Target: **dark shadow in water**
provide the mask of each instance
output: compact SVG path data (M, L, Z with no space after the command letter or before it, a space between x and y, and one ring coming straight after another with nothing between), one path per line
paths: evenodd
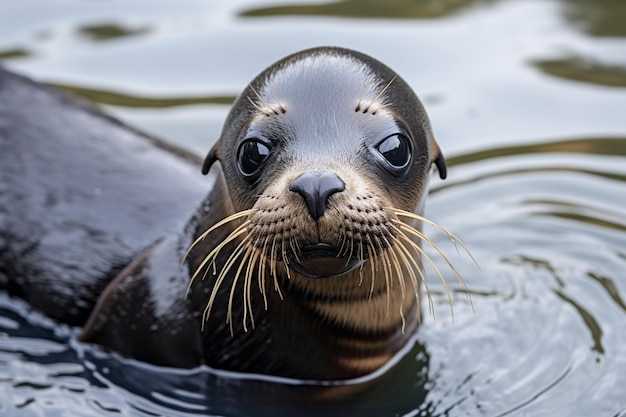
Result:
M540 203L545 204L550 204L555 210L541 212L541 216L551 216L563 219L576 221L581 223L585 223L589 225L602 227L624 232L626 232L626 224L615 222L600 218L601 213L597 212L597 209L593 208L594 215L592 216L570 211L563 210L559 210L559 206L563 207L565 204L561 202L550 202L546 201ZM575 206L571 205L572 209L579 211L584 208L579 205ZM528 201L524 203L533 203L533 201ZM626 182L626 177L624 179Z
M255 8L242 11L239 15L243 17L291 16L326 16L348 18L382 18L405 19L436 18L445 17L476 5L493 3L500 0L389 0L385 1L375 0L344 0L329 3L286 5Z
M564 17L572 28L582 32L587 36L598 37L626 37L626 1L622 0L561 0ZM540 60L531 63L547 75L554 76L568 80L615 87L626 87L626 66L621 64L601 62L593 58L575 54L557 59Z
M626 2L623 0L561 0L566 7L564 14L566 18L570 23L572 27L579 28L589 35L600 37L626 37Z
M552 142L543 142L534 144L495 148L452 157L446 159L447 165L452 166L475 162L499 157L516 156L527 154L548 153L578 153L615 156L626 156L626 138L616 137L601 137L599 138L584 138L567 140Z
M591 272L587 274L589 277L600 284L615 303L617 305L626 313L626 304L620 295L619 290L612 279L604 276L602 276L596 273Z
M574 204L561 201L547 200L527 200L522 203L529 205L539 205L543 207L541 214L543 216L551 216L569 220L574 220L581 223L617 230L622 232L626 232L626 222L619 223L615 221L608 220L608 217L619 218L620 214L616 213L603 212L601 209L594 207L586 207L581 205L581 203ZM541 172L559 171L564 172L574 172L597 176L602 178L615 179L626 182L626 176L615 178L615 175L609 175L595 171L588 171L576 169L542 169ZM587 209L587 212L594 213L593 216L582 214L583 209ZM607 217L603 219L602 216Z
M591 349L601 355L602 355L606 352L602 343L603 332L601 326L591 313L584 308L572 298L568 297L562 290L554 290L555 294L561 299L572 306L580 316L588 329L590 331L593 342Z
M503 157L516 157L527 154L564 153L616 156L626 157L626 138L586 138L584 139L575 139L562 141L505 147L489 149L447 158L446 162L449 167L483 161ZM481 181L486 179L508 175L536 172L572 172L583 173L626 183L626 176L612 172L594 171L568 166L553 166L548 167L511 169L504 172L500 171L475 176L461 181L441 183L431 188L430 193L434 194L447 189Z
M193 97L172 97L164 98L144 97L106 90L102 90L55 83L47 83L49 85L72 95L80 97L99 104L111 105L123 107L140 108L163 108L199 104L211 104L230 105L235 100L236 96L215 96Z
M615 87L626 87L626 66L604 64L595 60L581 56L571 56L566 58L534 61L532 64L546 74L569 80ZM626 19L623 24L626 26Z
M502 259L503 263L521 266L526 265L533 268L546 271L554 280L557 284L558 288L552 289L556 296L572 307L573 307L590 333L592 341L591 350L596 352L602 356L606 352L602 342L603 335L603 331L599 322L592 314L573 298L567 295L565 291L566 281L558 272L554 267L549 260L536 258L532 258L527 256L519 256Z
M105 23L103 24L81 26L78 30L79 34L94 41L104 41L135 36L145 34L149 32L149 27L131 28L125 27L116 23Z
M27 49L23 48L15 47L17 48L13 48L4 50L0 50L0 61L4 60L20 58L24 58L32 56L32 52Z

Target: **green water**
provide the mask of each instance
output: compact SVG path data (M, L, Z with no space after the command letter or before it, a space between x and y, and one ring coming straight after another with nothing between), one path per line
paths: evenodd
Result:
M471 304L448 272L454 303L453 320L443 287L431 273L434 317L428 316L410 353L384 375L349 392L240 380L201 368L186 372L148 367L99 354L73 342L74 329L63 328L31 314L20 303L0 297L0 416L154 416L293 416L626 416L626 23L626 2L619 0L421 0L315 2L203 1L161 1L13 0L0 3L0 64L90 100L126 121L203 156L217 137L231 101L260 70L286 54L315 45L337 45L360 50L381 59L409 82L423 100L450 167L446 182L433 178L426 215L457 233L472 251L479 269L437 230L426 230L451 258L470 288ZM432 253L439 268L447 266Z

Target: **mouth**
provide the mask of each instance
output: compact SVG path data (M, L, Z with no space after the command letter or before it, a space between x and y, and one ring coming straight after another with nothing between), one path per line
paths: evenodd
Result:
M361 265L363 261L355 258L342 256L340 254L340 249L329 244L323 243L316 243L316 244L304 246L301 250L297 259L292 256L288 265L298 273L305 276L313 278L324 278L342 275L351 271Z

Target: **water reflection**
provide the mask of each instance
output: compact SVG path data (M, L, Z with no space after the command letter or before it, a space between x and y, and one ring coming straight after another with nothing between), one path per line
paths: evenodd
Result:
M10 49L0 50L0 61L4 60L20 58L23 58L31 56L32 54L29 50L22 48L12 48Z
M78 29L78 33L83 36L95 41L105 41L115 39L135 36L147 33L150 30L146 27L134 28L126 27L116 23L102 23L104 24L90 25L86 25L82 26Z
M326 3L305 0L255 8L245 1L223 14L228 19L197 23L191 37L180 37L189 20L175 27L162 24L172 13L137 19L147 26L125 26L126 7L115 12L110 24L88 14L28 26L22 37L12 37L0 52L0 59L31 69L43 66L40 78L66 81L54 86L96 102L143 113L160 120L178 110L179 126L158 125L158 134L171 138L197 121L205 153L207 137L218 135L226 107L235 97L208 94L171 96L158 91L176 91L162 78L148 84L119 68L146 68L141 62L164 63L153 56L179 61L173 66L152 65L151 72L178 74L181 65L197 66L206 45L223 44L223 49L208 49L212 64L186 92L204 91L206 79L217 80L208 90L238 92L249 75L230 78L232 67L222 65L220 52L236 50L251 56L260 38L290 30L284 49L295 49L326 38L319 34L328 31L336 42L366 48L373 37L350 34L350 28L376 27L375 40L388 48L400 30L407 30L409 42L434 33L415 48L425 62L437 62L441 73L431 77L418 61L409 69L426 74L426 92L446 100L428 103L436 116L451 128L442 135L471 143L486 132L485 149L454 155L448 159L452 174L446 182L436 182L426 208L430 216L459 235L470 248L482 268L478 271L469 259L452 259L470 287L474 311L450 276L456 320L449 320L446 296L436 278L431 284L437 318L427 318L413 350L375 384L347 388L350 392L225 379L203 368L184 372L150 367L77 349L66 334L49 330L54 326L34 321L22 310L0 309L0 415L155 416L225 415L230 416L344 415L471 416L525 415L626 417L626 365L626 278L626 139L620 118L601 116L620 112L622 102L615 99L626 85L623 39L626 35L626 3L622 0L556 0L549 2L517 2L509 0L391 0L349 0ZM480 129L466 133L453 108L456 104L480 107ZM207 125L207 111L183 118L194 104L217 105L214 126ZM467 45L467 54L454 61L459 68L445 68L441 53L463 54L451 44ZM251 68L278 51L261 49L242 64ZM468 26L478 35L488 28L494 32L459 41L454 30ZM448 255L457 251L444 234L431 234ZM501 142L527 136L534 144L502 147ZM544 114L539 99L557 104L562 111ZM537 94L537 101L517 100L517 88ZM499 51L481 59L477 71L474 49ZM518 133L521 113L523 122L538 125L534 131ZM398 47L388 55L402 63L406 48ZM507 122L507 131L491 132L487 126ZM319 27L315 27L318 15L353 19L328 19ZM124 84L151 94L122 93ZM308 16L302 30L293 30L303 21L286 16ZM559 129L546 128L546 118L554 118ZM584 114L583 122L570 124L573 114ZM425 25L406 20L440 18ZM520 17L537 19L517 26ZM190 55L175 53L184 45ZM382 19L402 19L401 25ZM510 110L502 113L490 110L497 107ZM511 46L497 50L499 41ZM535 77L537 70L550 77ZM262 20L262 15L282 18ZM110 72L98 70L110 64ZM37 35L44 27L48 36Z
M95 103L130 108L164 108L189 105L202 104L210 104L229 105L235 100L235 96L207 96L187 97L160 97L160 98L140 96L136 94L129 94L92 88L80 87L66 84L48 83L51 86L70 94L86 99Z
M581 28L587 35L602 37L622 37L626 36L626 3L622 0L561 0L566 8L564 15L571 23L572 27Z
M479 5L493 4L503 0L396 0L383 2L379 0L342 0L342 1L302 4L286 4L278 6L267 6L247 9L239 13L243 17L286 16L291 15L308 16L329 16L353 18L383 18L408 19L442 18ZM569 22L571 27L583 31L588 35L600 37L626 37L626 3L621 0L559 0L563 6L563 15Z
M244 10L239 15L245 17L283 16L291 15L330 16L349 18L386 18L403 19L438 18L453 14L476 5L493 3L501 0L394 0L390 1L370 0L345 0L335 2L269 6Z
M625 201L626 165L626 138L581 139L490 149L452 158L451 178L461 177L460 181L437 187L428 209L459 235L472 250L483 270L477 275L469 275L465 266L461 267L471 288L490 288L496 291L483 296L474 291L472 298L477 311L473 315L457 314L458 321L452 328L436 322L427 323L424 335L431 355L431 369L451 369L430 377L436 387L430 394L439 397L456 384L461 386L467 372L471 372L472 381L454 394L455 398L465 396L465 401L454 406L452 415L544 415L559 416L582 415L616 416L624 411L623 391L616 386L625 383L618 356L626 354L623 337L625 331L623 294L625 290L623 249L626 245ZM474 354L477 362L463 370Z
M615 87L626 87L626 66L611 64L607 64L588 57L580 56L571 56L566 58L534 61L533 64L540 70L549 75L570 80Z
M599 354L605 354L605 349L602 343L603 332L601 326L591 313L575 300L567 296L563 291L555 290L555 294L562 300L572 306L578 313L590 332L593 341L591 349Z

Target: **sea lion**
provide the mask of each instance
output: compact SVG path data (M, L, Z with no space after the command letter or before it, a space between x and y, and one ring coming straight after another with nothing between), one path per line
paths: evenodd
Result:
M433 244L420 230L429 174L433 163L443 179L447 168L422 104L406 82L386 66L369 56L346 49L325 47L306 50L280 60L258 75L234 102L218 141L206 156L201 172L211 174L208 181L193 173L196 163L171 152L146 136L60 94L3 71L0 75L0 284L57 320L85 326L79 338L119 354L159 365L191 368L201 364L225 370L314 381L335 381L361 377L380 368L409 343L420 322L420 284L423 280L421 240Z

